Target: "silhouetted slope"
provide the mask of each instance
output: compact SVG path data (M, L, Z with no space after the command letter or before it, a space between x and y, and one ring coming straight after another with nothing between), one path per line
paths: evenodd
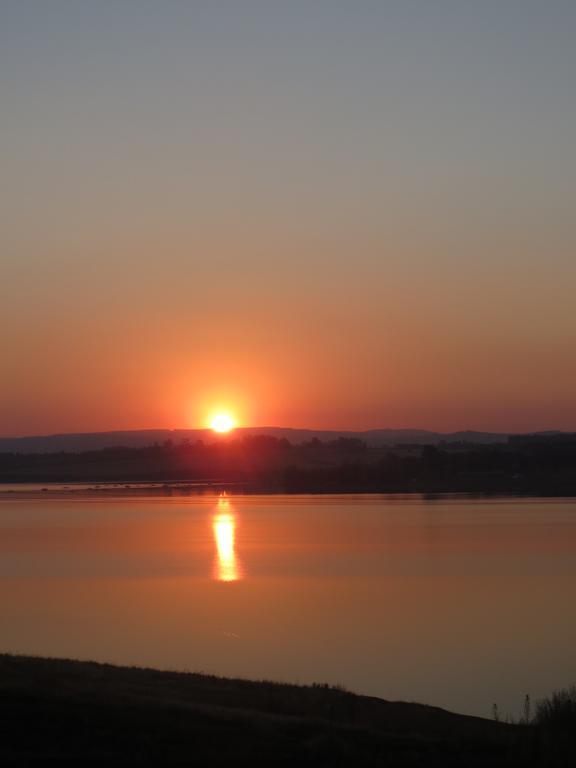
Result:
M0 660L0 759L2 765L135 765L286 766L301 765L414 766L482 766L515 765L510 748L515 739L516 728L423 705L391 702L360 696L326 686L300 686L227 679L201 675L117 667L93 663L1 655Z

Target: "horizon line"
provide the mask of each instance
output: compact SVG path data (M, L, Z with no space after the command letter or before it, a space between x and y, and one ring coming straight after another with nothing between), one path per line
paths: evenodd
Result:
M325 432L363 434L373 432L417 432L441 435L449 435L465 433L503 435L501 436L516 435L559 434L570 434L576 430L566 429L543 429L514 431L506 430L502 431L496 430L463 428L445 431L418 427L372 427L363 429L271 426L241 426L234 427L229 434L236 432L248 430L283 430L313 432ZM215 433L211 427L151 427L149 428L112 429L72 432L63 432L41 433L18 435L0 435L0 440L17 440L51 438L77 436L119 434L146 432L198 432Z

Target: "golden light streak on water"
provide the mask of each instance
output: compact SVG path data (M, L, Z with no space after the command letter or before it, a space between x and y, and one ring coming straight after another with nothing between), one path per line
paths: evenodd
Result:
M236 517L228 499L223 496L219 499L212 523L213 531L216 547L216 557L214 578L219 581L228 582L236 581L242 578L242 571L236 554L235 547Z

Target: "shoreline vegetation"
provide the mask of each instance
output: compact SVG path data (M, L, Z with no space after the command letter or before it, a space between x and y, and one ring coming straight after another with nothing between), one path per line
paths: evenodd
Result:
M184 439L177 443L170 441L145 447L112 447L80 452L30 453L0 453L0 487L20 483L93 484L92 490L105 490L115 483L115 489L137 490L139 484L157 492L219 490L237 490L247 493L407 493L442 494L448 493L505 494L544 496L576 496L576 435L572 434L511 436L506 442L480 444L461 441L427 445L406 443L395 445L372 445L359 439L342 437L324 442L317 439L297 444L268 435L224 437L207 442Z
M1 722L0 757L3 765L136 765L285 766L427 766L565 766L575 756L573 733L526 722L512 724L449 712L435 707L357 695L340 687L321 684L304 685L225 678L201 674L116 666L91 662L1 654L0 659L0 690ZM550 717L555 699L550 699L547 712Z

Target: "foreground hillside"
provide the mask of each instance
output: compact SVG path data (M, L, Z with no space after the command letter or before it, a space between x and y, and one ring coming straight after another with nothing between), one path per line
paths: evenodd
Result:
M0 762L1 766L95 765L318 766L468 766L528 765L522 742L523 729L416 704L391 702L356 695L323 685L303 686L226 679L194 674L165 672L92 663L0 655Z

